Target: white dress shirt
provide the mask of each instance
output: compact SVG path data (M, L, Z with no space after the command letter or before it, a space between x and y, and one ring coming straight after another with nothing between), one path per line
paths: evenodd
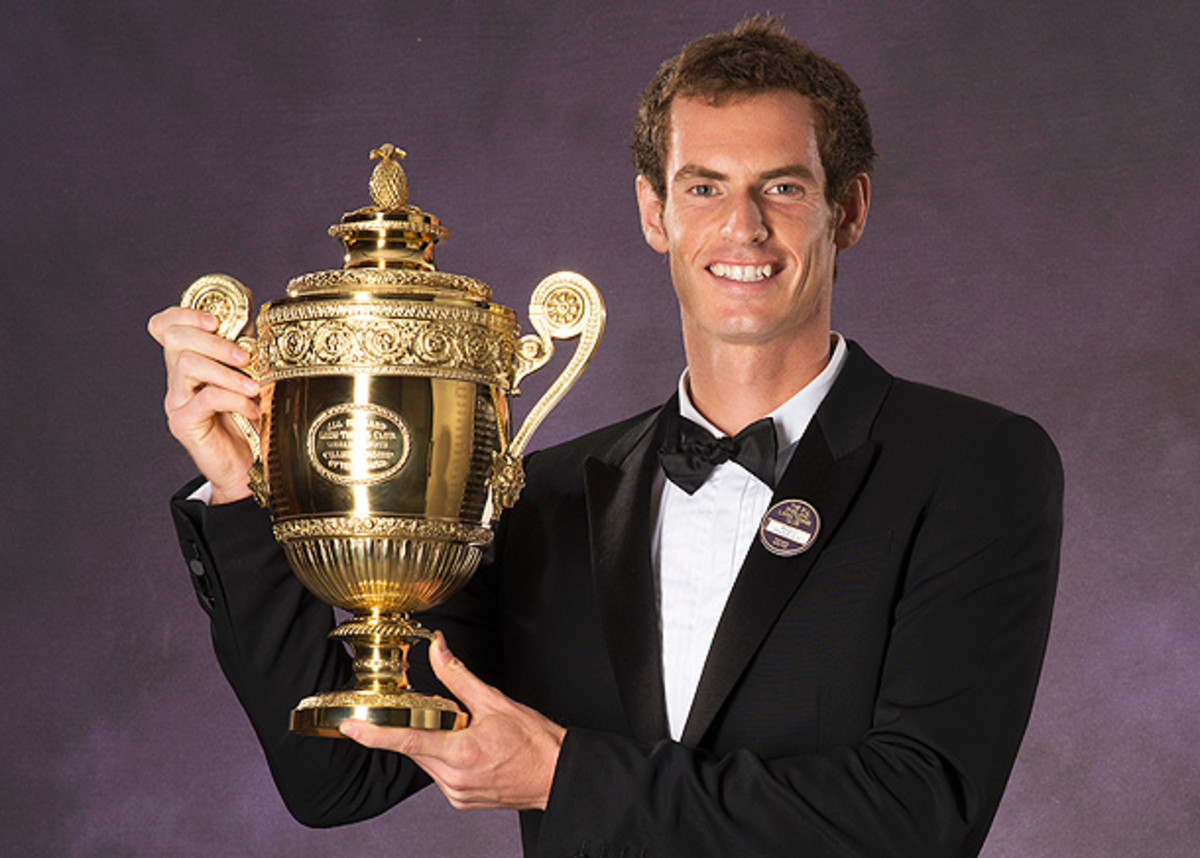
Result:
M774 491L732 460L717 466L708 479L692 496L666 479L660 468L653 490L652 501L656 510L651 549L658 593L663 669L668 723L671 736L678 740L682 735L713 636L742 563L770 503ZM800 439L840 371L846 356L845 340L835 332L832 356L822 373L772 413L777 444L776 481L782 476ZM678 381L680 414L718 437L724 435L696 409L689 398L686 368Z

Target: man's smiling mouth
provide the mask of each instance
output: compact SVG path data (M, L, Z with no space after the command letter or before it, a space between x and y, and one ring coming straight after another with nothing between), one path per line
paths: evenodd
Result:
M721 263L713 263L708 266L708 271L716 277L741 282L757 282L769 278L774 272L773 264L753 265L736 265Z

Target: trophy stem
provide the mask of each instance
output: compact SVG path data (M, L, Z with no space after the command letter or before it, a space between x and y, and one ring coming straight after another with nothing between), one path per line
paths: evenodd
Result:
M408 653L414 643L433 638L430 632L404 614L389 615L373 612L369 615L351 618L330 632L330 638L347 641L353 651L354 686L350 689L319 694L303 699L291 713L290 730L295 733L336 738L342 737L338 728L343 721L352 718L383 726L446 730L456 730L466 726L467 716L452 700L413 691L407 679Z

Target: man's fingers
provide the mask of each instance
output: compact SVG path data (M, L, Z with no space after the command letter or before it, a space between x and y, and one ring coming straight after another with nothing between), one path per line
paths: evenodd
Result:
M186 351L177 356L173 370L168 373L167 391L165 405L168 414L186 405L202 390L213 387L227 391L243 397L255 397L259 392L259 384L238 370L195 351Z
M162 332L164 355L169 370L183 354L194 353L229 366L244 367L249 363L250 356L248 351L234 342L209 331L192 325L172 325Z
M221 414L232 413L242 414L253 424L258 424L261 412L260 405L255 399L218 386L206 386L180 404L173 407L169 402L167 410L168 423L173 435L183 441L183 435L193 436L199 431L206 433L213 428L212 424Z
M147 325L151 335L162 344L167 371L167 389L164 405L167 414L177 423L175 412L185 408L195 411L193 400L199 392L211 386L224 389L244 397L258 396L259 385L239 370L250 362L250 354L246 349L214 333L219 320L211 314L183 307L172 307L153 316ZM233 406L213 404L215 411L228 410L250 415L249 403L235 401ZM211 414L193 414L192 418L206 424L211 422Z
M446 731L378 727L362 721L348 720L341 725L342 733L366 746L405 754L430 776L455 808L503 807L545 809L565 730L533 710L514 702L473 675L448 649L439 633L430 646L430 658L436 674L471 712L472 722L464 731Z
M219 324L217 317L205 312L180 306L174 306L165 309L155 314L148 320L147 327L149 333L161 345L165 345L166 332L173 327L191 327L210 332L215 332Z
M167 375L166 393L163 402L171 433L183 446L212 486L213 503L226 503L249 496L247 472L250 466L251 450L230 415L240 414L256 425L260 420L259 385L239 370L250 363L251 356L247 350L216 334L220 322L215 315L190 308L175 306L155 314L147 322L148 333L162 346Z
M350 719L342 723L339 728L342 734L367 747L388 750L414 757L428 757L441 758L447 753L446 740L450 738L450 734L444 731L394 727L381 727L365 721Z
M463 747L457 734L438 730L381 727L362 721L350 719L342 723L339 728L342 734L367 747L400 753L409 757L430 776L453 806L459 809L495 806L494 802L476 795L475 782L476 776L464 766L470 763L463 758Z
M446 687L471 713L473 719L477 719L484 711L493 708L497 700L504 699L501 693L474 675L449 649L441 632L437 631L429 647L430 661L436 676Z

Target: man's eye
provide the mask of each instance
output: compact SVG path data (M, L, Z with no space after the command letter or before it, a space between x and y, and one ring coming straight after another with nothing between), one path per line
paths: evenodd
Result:
M767 190L767 194L786 196L803 196L804 190L802 186L796 183L791 183L783 182L770 186Z
M716 192L716 190L714 186L707 184L692 185L687 191L692 195L703 197L713 196Z

